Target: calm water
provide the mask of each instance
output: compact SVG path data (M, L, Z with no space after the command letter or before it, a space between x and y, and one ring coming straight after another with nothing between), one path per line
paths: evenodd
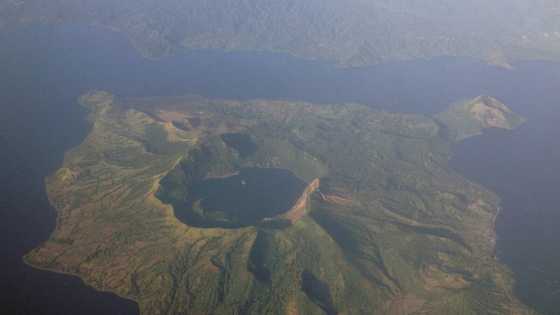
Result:
M529 99L518 99L526 108L517 107L531 120L525 125L511 133L495 130L489 131L484 136L467 140L457 148L453 166L467 176L498 193L503 199L502 205L504 209L497 220L498 244L498 256L511 267L517 276L518 294L524 301L529 302L537 309L547 314L558 314L560 306L560 148L558 138L560 134L560 97L548 104L545 99L540 105ZM525 109L537 106L542 108L532 111Z
M133 314L138 312L134 303L86 287L76 278L35 270L22 264L21 256L47 238L54 226L55 216L46 199L42 179L59 166L65 150L79 143L87 131L82 112L75 102L78 95L90 89L104 89L123 96L179 95L191 93L228 98L273 98L328 102L361 102L390 110L434 114L456 99L486 94L496 96L529 119L528 123L513 133L491 131L486 136L470 139L459 146L453 165L469 177L498 192L503 198L504 209L498 219L499 257L514 270L518 282L517 293L526 302L550 314L560 307L560 253L558 244L560 231L556 226L560 218L560 149L557 138L560 132L560 64L522 63L512 72L466 59L441 58L436 60L398 63L368 68L342 69L329 64L306 61L279 54L193 52L157 61L142 59L121 35L100 29L72 26L28 27L0 34L0 204L0 250L3 258L0 262L0 305L13 314Z
M273 217L289 210L305 190L306 183L287 170L272 168L242 168L237 174L223 178L211 178L193 182L192 198L191 202L200 200L200 206L206 212L208 220L198 220L186 211L176 211L177 217L185 222L204 227L234 227L256 225L264 219ZM209 219L213 212L215 219Z

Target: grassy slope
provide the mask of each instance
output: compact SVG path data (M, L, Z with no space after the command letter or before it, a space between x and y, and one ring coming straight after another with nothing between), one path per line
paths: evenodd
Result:
M267 101L245 102L214 101L199 99L156 99L131 101L127 106L117 105L112 96L104 93L92 93L83 97L82 102L91 109L92 130L81 145L67 153L63 167L47 179L49 198L59 212L57 228L47 242L27 255L26 261L36 267L75 274L97 289L110 291L137 301L143 314L333 314L524 314L529 312L511 296L511 275L495 260L493 220L497 212L498 199L495 195L462 178L447 167L451 141L443 137L438 123L430 117L377 112L359 105L318 105ZM173 208L155 197L160 181L168 174L175 177L179 165L191 165L190 170L202 169L201 174L223 175L242 166L281 167L289 169L304 180L321 177L319 190L310 196L306 216L285 228L249 227L235 229L197 228L179 222L173 215ZM241 158L217 140L220 133L245 131L255 138L259 148L252 156ZM158 110L181 111L198 122L185 132L157 120ZM203 147L211 148L203 163L192 157Z

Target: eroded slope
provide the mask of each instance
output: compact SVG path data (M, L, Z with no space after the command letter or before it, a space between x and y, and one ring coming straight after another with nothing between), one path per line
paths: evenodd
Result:
M320 105L274 101L237 102L196 98L117 100L107 93L98 92L85 95L81 100L91 111L92 130L82 144L68 153L62 168L47 180L49 198L59 213L56 229L49 240L26 256L26 261L36 267L75 274L97 289L108 290L137 301L143 314L522 314L529 312L511 295L511 275L494 258L494 219L498 210L498 199L494 194L462 178L447 167L453 138L441 130L441 122L425 116L379 112L360 105ZM277 168L287 170L309 184L292 208L283 214L244 226L198 227L178 220L173 211L192 211L178 208L176 203L189 197L189 183L198 178L230 176L244 167ZM224 140L224 134L245 134L255 145L245 145L246 151Z

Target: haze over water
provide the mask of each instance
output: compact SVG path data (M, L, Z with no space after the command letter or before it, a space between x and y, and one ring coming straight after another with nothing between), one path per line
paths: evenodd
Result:
M499 257L515 271L518 295L527 303L548 314L560 308L560 254L556 254L560 231L556 228L559 221L560 148L558 144L560 109L560 64L540 63L520 63L512 72L467 59L440 58L435 60L397 63L365 68L343 69L331 64L307 61L280 54L248 53L191 52L155 61L142 58L122 35L105 30L66 25L54 27L27 27L1 35L0 63L0 169L1 253L3 258L0 272L2 297L9 299L2 305L15 305L20 313L49 314L71 313L88 314L108 313L127 314L138 312L134 303L86 287L76 278L35 270L22 264L21 256L47 238L55 223L55 215L46 198L43 179L60 165L64 151L80 143L87 131L83 110L76 104L77 96L91 89L103 89L122 96L182 95L191 93L226 98L275 98L335 103L360 102L393 111L435 113L445 108L450 102L483 94L495 96L529 120L525 125L513 132L491 131L484 136L470 139L458 146L452 165L466 176L499 193L503 200L503 209L497 223Z

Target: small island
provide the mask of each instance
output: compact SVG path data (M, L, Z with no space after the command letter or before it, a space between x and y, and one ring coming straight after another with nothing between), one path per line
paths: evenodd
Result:
M90 110L91 131L82 143L67 153L62 167L46 180L49 199L58 212L57 227L48 241L25 256L25 262L38 268L76 275L96 289L112 292L137 302L143 314L531 314L512 294L512 276L494 257L494 220L499 208L498 196L450 170L448 163L454 142L479 134L483 128L514 128L524 120L492 97L482 97L450 106L449 110L433 117L377 111L359 104L316 104L270 100L236 101L190 97L172 98L120 99L108 93L96 91L83 95L80 102ZM257 198L266 190L267 200Z

